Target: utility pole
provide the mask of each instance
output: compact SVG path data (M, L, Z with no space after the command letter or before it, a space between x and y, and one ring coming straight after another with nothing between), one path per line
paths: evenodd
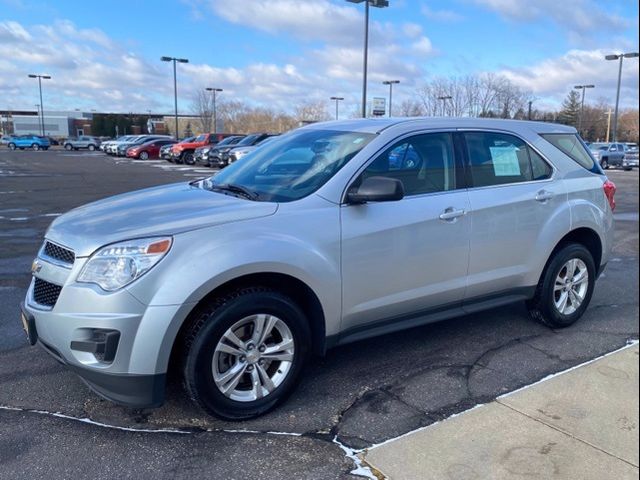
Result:
M581 136L582 134L583 115L584 109L584 105L585 95L586 89L591 88L595 88L595 85L576 85L573 89L582 90L581 106L579 115L578 126L578 132Z
M29 78L37 78L38 80L39 88L41 120L41 135L44 136L45 134L44 111L43 99L42 94L42 79L51 79L51 75L31 74L28 75Z
M398 84L401 82L398 80L390 80L386 81L383 81L382 83L389 86L389 112L388 116L391 117L392 115L392 92L393 86L394 84Z
M613 112L610 107L609 110L606 112L607 116L607 124L606 143L610 142L609 141L610 135L611 119L611 116Z
M532 118L532 100L528 101L528 120L531 120Z
M606 55L604 60L619 60L619 64L617 86L615 109L614 121L613 128L613 141L616 142L617 140L617 126L618 120L619 102L621 82L622 66L624 58L638 58L640 55L638 52L631 52L627 53Z

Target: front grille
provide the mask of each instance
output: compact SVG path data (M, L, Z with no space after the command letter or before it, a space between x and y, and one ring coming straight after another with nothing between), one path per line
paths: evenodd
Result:
M38 278L35 278L33 293L34 300L37 304L50 307L53 307L56 303L60 294L62 287L43 280Z
M70 250L48 241L45 241L44 250L44 254L49 257L57 260L64 263L71 265L75 262L75 256L74 252Z

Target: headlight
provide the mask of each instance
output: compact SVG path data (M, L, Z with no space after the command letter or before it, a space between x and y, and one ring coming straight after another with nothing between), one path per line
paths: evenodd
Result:
M115 291L127 285L143 275L162 259L169 250L172 244L172 237L156 237L152 238L130 240L105 246L93 254L83 268L76 281L83 283L93 283L99 285L104 291Z

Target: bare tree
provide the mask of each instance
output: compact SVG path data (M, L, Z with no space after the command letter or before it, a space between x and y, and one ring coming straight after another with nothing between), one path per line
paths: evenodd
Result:
M191 106L191 110L198 118L201 129L201 132L211 132L213 121L213 100L212 95L207 92L203 89L199 89L193 96Z
M328 112L326 102L322 101L305 101L295 106L294 113L295 118L300 122L309 122L326 121L332 118Z

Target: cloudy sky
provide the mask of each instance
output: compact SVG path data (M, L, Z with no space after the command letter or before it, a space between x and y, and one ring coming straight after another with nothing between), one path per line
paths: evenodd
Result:
M190 63L178 65L179 109L187 111L194 92L208 86L222 88L225 99L237 99L289 111L298 101L327 100L332 94L346 97L344 111L356 109L361 93L363 5L340 0L177 0L88 2L84 1L0 0L0 109L34 109L37 102L37 81L27 78L27 73L46 73L54 77L44 83L45 109L76 109L121 112L171 112L173 105L172 66L159 60L164 55L189 58ZM502 73L523 88L532 91L540 108L556 108L574 84L593 83L597 88L588 92L587 102L601 100L614 103L618 64L603 60L606 53L638 51L638 1L629 0L390 0L390 8L371 10L369 96L387 95L381 81L395 78L402 82L394 91L394 100L409 97L430 77L494 72ZM638 59L627 59L623 68L621 106L638 106Z

